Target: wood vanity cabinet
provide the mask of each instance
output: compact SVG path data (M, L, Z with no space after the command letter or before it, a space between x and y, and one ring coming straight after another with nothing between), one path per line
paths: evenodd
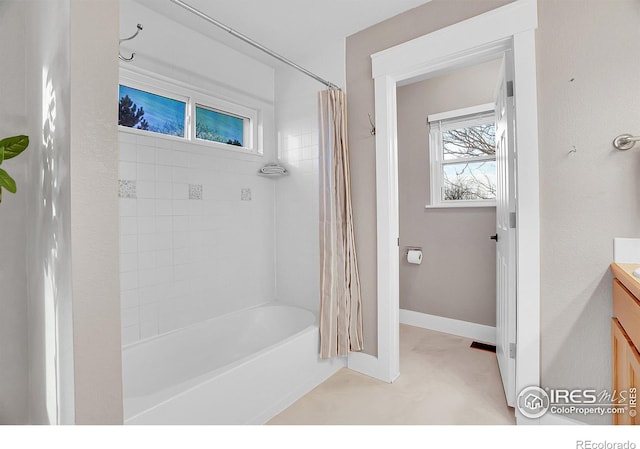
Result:
M629 398L626 402L629 406L625 413L613 414L613 424L640 424L640 418L637 414L636 392L640 385L640 320L640 281L631 274L640 265L630 264L614 264L610 267L614 275L613 284L613 311L612 326L613 390L618 393L626 392Z

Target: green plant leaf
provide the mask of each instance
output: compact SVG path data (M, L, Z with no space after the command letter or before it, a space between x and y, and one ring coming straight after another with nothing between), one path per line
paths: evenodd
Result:
M4 159L4 156L5 150L3 146L0 146L0 165L1 165Z
M29 144L29 140L28 136L24 135L19 135L0 140L0 147L4 147L4 159L10 159L17 156L21 153L27 148Z
M15 181L5 170L1 169L0 170L0 188L3 187L12 193L16 193L16 185Z

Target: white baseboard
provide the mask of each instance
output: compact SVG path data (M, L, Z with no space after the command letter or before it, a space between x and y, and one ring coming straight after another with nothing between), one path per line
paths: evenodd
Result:
M399 319L400 323L464 337L495 345L496 343L496 327L489 326L422 313L404 309L400 309Z
M399 373L389 373L389 365L384 361L374 356L361 352L351 352L348 356L347 368L349 369L379 380L389 383L393 383L399 377Z

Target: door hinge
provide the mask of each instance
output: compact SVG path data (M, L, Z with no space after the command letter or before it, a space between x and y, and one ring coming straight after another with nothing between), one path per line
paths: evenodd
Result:
M517 219L516 212L511 212L509 215L509 224L510 228L516 228Z
M514 93L513 86L513 81L509 81L506 83L507 93L507 97L513 97Z
M510 343L509 346L509 358L514 359L516 358L516 343Z
M397 246L400 247L400 245L399 236L397 239Z

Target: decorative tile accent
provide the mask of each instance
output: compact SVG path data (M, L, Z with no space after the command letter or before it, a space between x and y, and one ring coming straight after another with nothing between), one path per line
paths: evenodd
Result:
M241 191L241 200L244 201L251 201L252 199L252 193L250 188L242 188Z
M189 199L192 200L202 200L203 186L201 185L189 184Z
M135 180L119 180L119 197L124 198L137 199L137 185Z

